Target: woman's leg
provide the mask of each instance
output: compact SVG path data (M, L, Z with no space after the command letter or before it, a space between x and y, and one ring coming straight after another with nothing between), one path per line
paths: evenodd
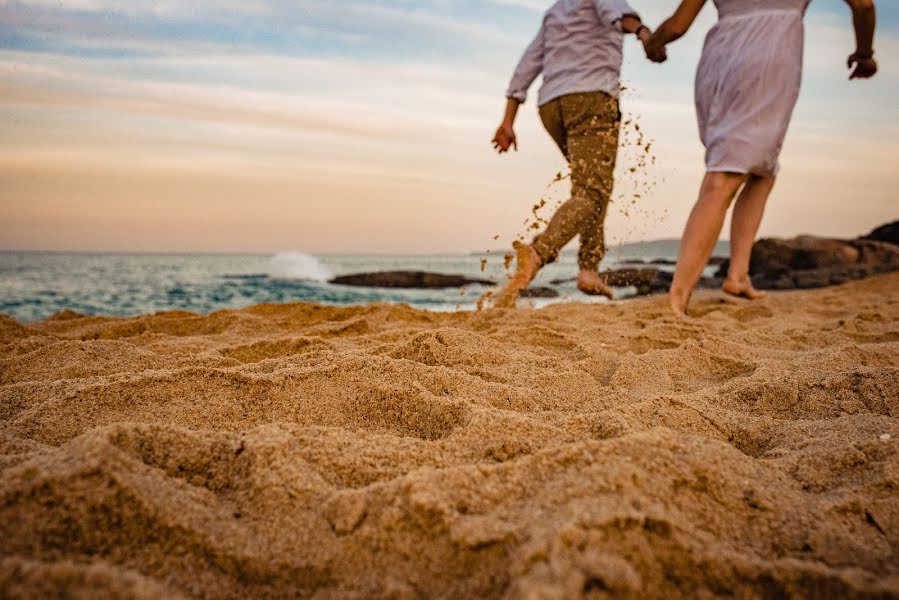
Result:
M677 267L669 296L671 308L678 316L684 316L692 294L719 238L726 213L737 191L746 179L745 175L734 173L710 172L705 175L700 191L699 198L690 215L682 238Z
M775 182L775 176L763 177L751 176L738 197L733 210L731 229L731 256L728 274L722 288L726 293L753 299L758 299L767 295L753 287L749 274L750 261L753 244L761 222L767 200Z

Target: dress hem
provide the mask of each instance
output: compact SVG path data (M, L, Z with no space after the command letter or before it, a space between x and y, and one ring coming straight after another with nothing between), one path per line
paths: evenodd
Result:
M706 172L711 173L717 172L732 173L746 175L752 175L760 177L772 177L777 175L779 171L779 167L774 169L773 171L762 172L756 171L742 167L720 166L710 167L712 166L706 166Z
M742 174L749 174L752 172L750 170L745 168L739 167L724 166L718 167L714 167L706 166L706 172L722 172Z

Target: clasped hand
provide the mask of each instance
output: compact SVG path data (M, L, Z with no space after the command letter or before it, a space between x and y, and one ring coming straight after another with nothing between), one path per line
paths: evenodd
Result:
M855 52L847 58L847 66L852 72L849 79L865 79L873 77L877 72L878 66L873 56L860 57L858 52Z
M648 31L644 29L643 34L640 38L643 45L646 56L650 61L657 63L664 63L667 59L667 51L665 45L656 45L651 43L651 36Z

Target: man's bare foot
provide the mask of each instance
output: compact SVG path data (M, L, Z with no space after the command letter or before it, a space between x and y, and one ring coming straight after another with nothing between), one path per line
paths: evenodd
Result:
M493 307L502 308L514 308L521 291L527 287L536 275L540 266L540 259L532 246L516 242L513 245L517 255L516 270L503 288L497 295Z
M578 275L577 280L577 286L580 291L589 295L604 296L611 300L614 299L614 294L611 288L605 282L597 271L587 270L581 270Z
M766 297L767 293L755 289L748 277L743 280L726 279L722 285L722 291L733 296L745 298L751 300L758 300Z

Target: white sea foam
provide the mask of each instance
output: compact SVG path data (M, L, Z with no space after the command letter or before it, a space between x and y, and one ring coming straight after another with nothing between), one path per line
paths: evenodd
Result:
M271 274L277 277L325 282L333 277L330 270L315 257L301 252L285 252L275 255L271 260Z

